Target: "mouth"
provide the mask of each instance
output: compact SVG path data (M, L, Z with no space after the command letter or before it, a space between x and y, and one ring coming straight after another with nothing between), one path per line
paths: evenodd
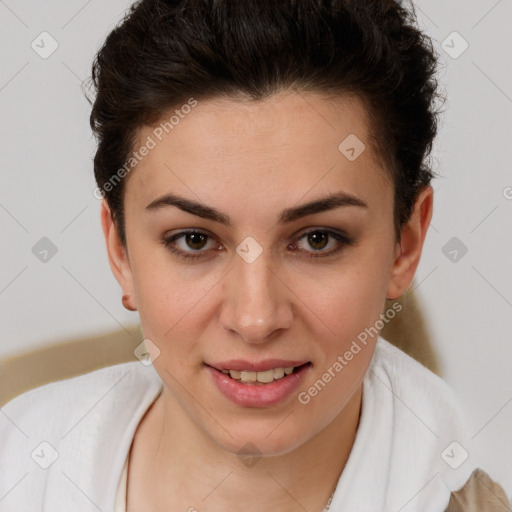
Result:
M304 367L311 366L312 362L307 362L298 366L280 367L272 368L265 371L233 370L224 369L219 371L225 375L229 376L230 378L243 384L262 385L266 385L285 378L300 371Z
M306 362L296 361L294 365L286 366L277 366L275 362L271 364L267 361L265 369L261 371L238 369L229 369L230 363L225 367L217 368L205 363L205 368L210 375L217 388L225 398L240 406L250 408L262 408L274 406L292 396L299 386L304 383L312 366L312 362ZM243 367L240 362L234 366Z

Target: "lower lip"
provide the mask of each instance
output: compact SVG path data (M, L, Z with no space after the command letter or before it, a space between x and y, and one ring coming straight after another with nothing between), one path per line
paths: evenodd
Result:
M311 366L309 363L299 368L299 370L287 376L268 384L256 385L258 384L244 384L209 366L206 366L219 390L229 399L240 406L247 407L265 407L272 406L282 401L291 395L301 384Z

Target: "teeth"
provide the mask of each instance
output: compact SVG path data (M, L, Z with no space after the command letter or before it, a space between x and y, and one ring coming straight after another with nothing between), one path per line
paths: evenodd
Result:
M256 373L256 380L261 383L268 383L273 382L274 378L274 371L275 370L271 369L266 371Z
M255 382L257 379L257 372L249 371L241 371L240 374L240 380L242 380L248 382Z
M286 375L290 375L293 371L295 367L281 368L282 367L259 372L250 371L226 370L222 370L222 373L230 375L233 379L243 382L252 383L256 382L264 384L273 382L274 380L278 380L282 378Z
M273 371L273 377L274 379L278 379L282 378L285 374L285 372L284 368L275 368Z

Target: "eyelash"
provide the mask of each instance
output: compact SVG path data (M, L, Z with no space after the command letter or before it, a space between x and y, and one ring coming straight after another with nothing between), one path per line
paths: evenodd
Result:
M311 252L307 251L306 258L315 258L332 256L342 250L343 247L353 245L354 240L345 234L340 233L332 230L315 228L305 232L298 237L292 244L294 244L311 234L316 233L324 233L341 243L339 246L328 251ZM185 230L168 237L164 237L162 241L163 245L172 253L178 257L185 260L196 260L207 257L206 252L201 250L193 251L183 251L172 246L176 240L190 234L200 234L204 235L209 239L213 239L213 237L202 231L194 230Z

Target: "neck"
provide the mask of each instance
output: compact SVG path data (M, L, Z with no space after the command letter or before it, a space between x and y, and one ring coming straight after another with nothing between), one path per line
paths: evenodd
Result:
M128 498L129 510L139 510L137 495L144 495L144 510L172 510L225 512L239 509L247 511L275 510L290 512L300 509L319 512L324 510L344 468L353 445L358 425L361 407L362 384L352 396L343 409L327 427L297 448L283 455L259 457L242 461L239 456L223 449L201 431L165 389L142 420L135 436L130 459Z

